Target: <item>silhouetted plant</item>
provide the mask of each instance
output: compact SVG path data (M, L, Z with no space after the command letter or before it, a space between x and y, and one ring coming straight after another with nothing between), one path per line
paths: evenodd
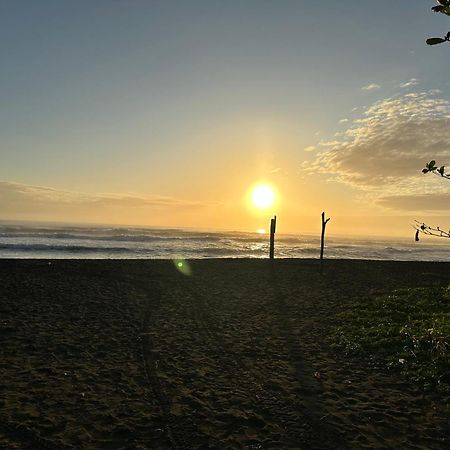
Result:
M448 233L443 231L438 227L431 227L425 224L416 221L419 225L415 226L416 231L415 240L419 242L419 233L423 233L429 235L450 238L450 229ZM436 162L432 159L422 171L425 174L431 172L444 178L450 179L450 174L445 172L445 166L436 167ZM450 0L437 0L438 5L431 8L432 11L450 16ZM425 42L429 45L435 45L450 41L450 31L443 37L438 37L428 38Z
M416 241L419 241L419 234L422 233L428 235L447 238L450 238L450 231L445 231L438 227L433 227L429 226L422 222L416 221L416 225L414 227L416 231L415 238ZM424 169L422 169L422 173L426 174L431 173L450 180L450 174L446 172L444 165L437 167L435 159L427 163Z
M433 160L426 164L426 165L424 169L422 169L422 173L426 174L430 172L450 180L450 174L446 173L445 166L443 165L439 167L436 164L436 162L437 161Z
M419 239L419 233L422 233L427 235L439 237L450 238L450 230L448 231L441 230L440 227L432 227L418 221L416 221L416 225L413 226L416 230L416 241L420 240Z
M435 12L443 14L450 16L450 0L437 0L438 6L433 7L432 10ZM443 37L436 37L428 38L425 42L429 45L435 45L450 41L450 31Z

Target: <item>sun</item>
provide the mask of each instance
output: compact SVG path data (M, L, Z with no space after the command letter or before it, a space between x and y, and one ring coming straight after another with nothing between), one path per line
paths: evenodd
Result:
M261 184L254 187L251 192L251 200L254 207L260 209L265 209L270 207L274 204L275 198L274 192L272 188L266 184Z

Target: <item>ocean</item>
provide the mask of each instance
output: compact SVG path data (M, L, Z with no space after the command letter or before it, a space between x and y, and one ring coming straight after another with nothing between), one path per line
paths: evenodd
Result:
M176 229L70 226L39 226L0 224L0 258L79 259L136 259L249 258L266 258L268 254L268 235L264 234L240 232L211 232ZM403 239L332 237L326 237L325 258L419 261L450 261L450 243L448 239L432 240L424 236L419 243L414 242L411 232L411 237ZM280 235L276 235L275 256L281 258L317 258L319 254L320 240L319 236L305 235Z

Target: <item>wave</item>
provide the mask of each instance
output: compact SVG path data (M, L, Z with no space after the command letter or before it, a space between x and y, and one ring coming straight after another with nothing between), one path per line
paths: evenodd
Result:
M0 258L26 258L30 257L43 258L108 258L112 257L123 258L213 258L266 257L268 253L268 236L245 232L213 232L172 229L89 227L56 227L0 226ZM405 240L396 241L376 239L372 241L368 239L333 238L329 237L326 242L325 254L327 258L398 260L450 260L448 245L437 245L430 242L417 245ZM317 258L319 254L319 238L315 236L287 235L276 235L276 256L283 258Z
M131 230L117 229L110 230L100 229L89 230L83 229L57 230L59 229L25 229L8 227L8 229L0 228L0 238L6 239L23 238L34 238L57 239L113 241L130 242L173 241L187 240L202 242L215 242L226 241L230 239L241 242L264 241L267 237L253 233L208 233L191 231L175 230L143 230L143 232L139 232L135 229Z
M406 253L410 253L414 251L412 249L404 248L388 247L386 247L383 249L389 252Z
M83 253L96 253L100 252L113 253L123 253L130 252L131 248L121 247L111 247L103 248L87 246L69 245L32 244L31 245L25 244L6 244L2 243L0 246L0 250L8 250L16 252L32 252L30 253L39 252L60 252ZM140 249L133 250L139 253Z

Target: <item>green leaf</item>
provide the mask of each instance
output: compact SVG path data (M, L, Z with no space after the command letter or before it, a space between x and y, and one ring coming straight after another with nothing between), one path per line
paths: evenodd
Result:
M426 168L425 167L422 171L422 173L426 174L427 173L430 171Z
M435 45L440 44L446 42L446 39L440 38L430 38L426 40L426 43L431 46L431 45Z
M450 15L450 6L446 5L448 6L443 5L439 5L439 6L432 7L431 9L435 12L441 13L446 15Z
M427 165L426 163L426 168L430 171L436 170L437 169L436 165L436 161L434 160L430 161Z

